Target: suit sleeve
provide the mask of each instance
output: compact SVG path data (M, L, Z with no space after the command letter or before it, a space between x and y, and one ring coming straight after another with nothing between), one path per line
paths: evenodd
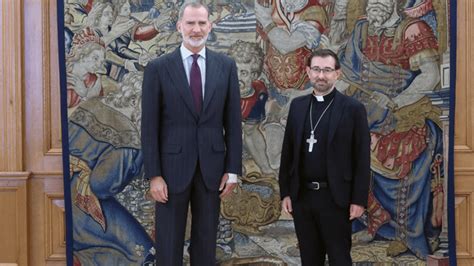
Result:
M158 71L155 62L148 64L145 70L144 75L142 89L142 111L141 134L141 139L145 174L145 178L149 179L156 176L161 176L159 139L160 129L160 85L158 79Z
M290 195L290 179L292 174L291 167L293 164L293 157L294 159L293 150L293 145L294 147L293 140L294 138L292 134L293 126L293 103L292 101L289 112L283 140L282 148L280 166L279 173L279 177L280 195L282 200L285 197Z
M370 177L370 135L368 126L366 110L364 106L360 104L355 112L354 111L356 124L353 138L353 154L352 158L354 167L353 172L354 173L352 189L352 196L351 203L366 207L367 206Z
M228 96L226 99L224 119L225 140L227 149L226 151L225 168L225 173L234 173L238 175L242 175L242 137L241 118L240 95L239 85L237 73L237 68L235 62L232 60L228 84L229 84L228 92Z

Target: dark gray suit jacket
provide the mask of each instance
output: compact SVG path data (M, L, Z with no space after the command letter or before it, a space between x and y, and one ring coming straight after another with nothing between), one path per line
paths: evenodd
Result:
M145 177L150 178L156 176L163 176L167 184L170 193L180 193L190 184L198 162L207 188L214 191L218 190L221 178L224 173L232 173L241 174L242 163L241 159L242 149L240 97L236 63L227 56L206 49L206 72L205 93L201 113L197 112L194 105L190 88L186 76L179 48L172 52L162 56L150 62L146 68L143 82L142 117L142 148L144 157Z
M329 187L335 201L340 207L346 207L350 204L355 204L363 206L367 206L370 171L370 137L365 107L358 101L336 91L329 124L327 148L327 168ZM279 177L280 193L282 198L290 196L292 201L296 201L300 188L299 160L302 144L306 142L302 140L305 120L307 116L312 95L306 95L294 99L291 104L287 122L283 144Z

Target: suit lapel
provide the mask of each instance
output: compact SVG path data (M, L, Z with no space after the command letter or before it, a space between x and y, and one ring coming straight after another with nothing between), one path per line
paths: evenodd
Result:
M297 107L302 108L296 112L294 113L299 114L305 114L300 118L302 119L296 119L296 128L295 145L296 151L295 155L298 157L296 161L300 160L299 159L299 155L301 150L301 145L303 144L302 139L304 135L304 126L305 122L308 117L309 108L311 100L312 94L310 94L303 97L301 104Z
M206 48L206 76L205 89L203 105L202 112L204 112L210 103L216 89L216 85L215 82L217 79L216 74L217 76L220 72L221 65L220 64L218 59L217 61L216 54L213 52Z
M181 96L185 102L186 106L196 119L198 119L199 115L196 110L192 97L191 91L189 85L187 81L186 73L184 67L179 47L169 56L168 60L167 65L169 65L168 71L171 78Z
M336 92L334 96L334 103L332 109L329 124L328 146L332 141L333 139L338 125L344 111L344 109L346 102L342 94L335 88Z

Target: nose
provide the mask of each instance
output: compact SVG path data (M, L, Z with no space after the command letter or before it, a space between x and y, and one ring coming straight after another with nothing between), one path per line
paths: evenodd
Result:
M198 24L194 24L196 25L193 25L192 30L193 33L199 33L200 32L200 28Z

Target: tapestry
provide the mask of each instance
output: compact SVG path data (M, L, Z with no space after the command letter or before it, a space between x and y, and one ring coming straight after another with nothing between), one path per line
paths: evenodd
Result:
M452 18L455 13L455 1L431 0L203 0L203 4L207 5L213 27L206 44L209 48L227 55L236 61L240 86L243 142L243 173L235 190L221 205L217 242L217 259L220 265L251 265L256 262L271 265L301 265L292 217L281 213L278 178L282 142L290 103L295 98L312 92L305 72L306 62L312 51L321 48L329 48L339 55L343 75L336 85L337 89L363 103L367 110L371 139L371 170L368 206L363 216L353 222L352 259L357 264L385 263L391 265L423 265L432 257L450 257L450 264L455 266L452 164L447 158L452 158L454 88L453 71L454 67L455 25ZM155 265L155 240L154 232L155 203L148 194L149 184L144 178L140 134L143 72L149 62L178 48L182 37L176 30L181 0L58 0L64 159L68 265ZM189 232L187 231L183 259L188 263Z

